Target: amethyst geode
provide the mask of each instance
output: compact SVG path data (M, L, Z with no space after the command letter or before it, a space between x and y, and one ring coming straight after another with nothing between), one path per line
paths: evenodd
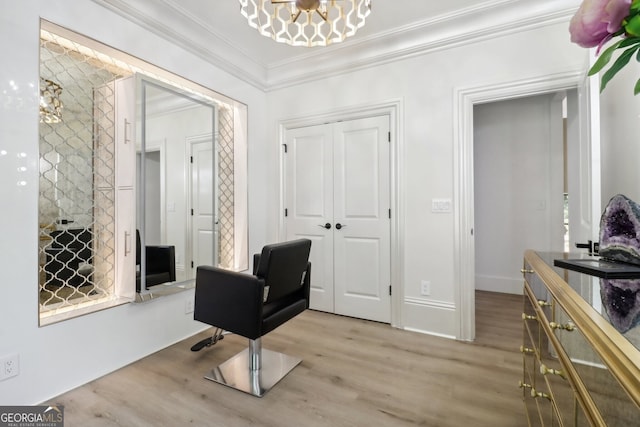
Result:
M599 252L599 256L609 259L636 264L640 264L640 205L631 200L625 196L620 194L615 196L610 200L603 213L600 221Z
M613 326L622 333L626 332L637 325L640 321L640 280L612 280L600 279L600 292L603 305Z

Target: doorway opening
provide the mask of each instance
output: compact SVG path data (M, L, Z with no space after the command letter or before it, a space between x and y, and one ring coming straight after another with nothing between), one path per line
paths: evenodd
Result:
M488 320L501 315L505 322L517 317L522 309L522 276L517 268L526 249L532 248L542 251L562 252L568 239L567 190L568 173L567 168L567 96L576 97L576 89L474 105L474 204L476 329L475 343L507 343L514 349L521 340L520 334L505 335Z
M575 138L580 143L574 144L579 152L575 155L569 151L566 157L577 164L577 175L572 181L576 187L567 191L575 197L568 198L569 204L573 200L577 208L568 210L578 215L579 220L569 220L574 224L571 240L576 241L591 239L597 229L597 220L600 210L600 194L598 81L579 72L574 72L522 81L503 83L499 85L460 89L455 92L457 121L456 140L454 147L454 197L456 205L454 230L456 247L455 270L455 299L458 318L456 339L471 341L475 340L475 278L476 274L475 255L476 245L474 208L475 204L474 179L474 106L486 103L553 93L576 89L575 108L576 114L567 116L568 139ZM522 264L520 257L512 269L519 271Z
M531 96L482 104L474 106L474 180L475 290L514 294L522 294L522 277L517 267L525 250L531 248L542 251L563 252L565 243L565 197L567 193L566 146L565 133L566 97L576 95L576 90Z

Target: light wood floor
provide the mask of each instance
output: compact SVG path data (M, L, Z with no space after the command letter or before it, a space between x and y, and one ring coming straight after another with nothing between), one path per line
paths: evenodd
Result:
M65 426L250 426L392 426L519 427L527 425L517 383L522 373L522 359L520 355L522 296L476 292L476 343L467 343L394 329L388 325L342 317L308 310L263 338L263 347L303 358L303 362L262 398L256 398L204 379L203 374L246 347L246 339L231 334L214 346L195 353L190 351L191 345L205 337L207 333L197 335L48 402L65 405Z

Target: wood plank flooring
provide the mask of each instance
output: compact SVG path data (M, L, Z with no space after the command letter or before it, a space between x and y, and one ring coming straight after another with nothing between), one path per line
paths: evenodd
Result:
M203 333L165 349L142 360L58 397L47 403L65 405L65 426L278 426L391 426L520 427L527 424L517 384L522 372L522 359L520 355L522 296L499 294L478 291L476 295L476 342L467 343L394 329L387 325L328 314L309 310L263 338L263 347L303 358L303 362L262 398L256 398L204 379L203 374L246 347L246 338L230 335L214 346L195 353L190 351L191 345L208 335Z

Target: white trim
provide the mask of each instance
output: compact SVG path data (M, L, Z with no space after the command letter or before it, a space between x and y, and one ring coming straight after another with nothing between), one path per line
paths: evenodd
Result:
M46 309L40 313L39 320L39 326L42 327L70 319L82 316L100 311L121 305L128 304L134 301L134 298L119 297L112 295L88 300L78 304L68 305L63 307L51 309Z
M150 10L144 10L145 5L138 2L135 7L125 0L91 0L95 3L154 34L159 37L172 43L184 50L251 85L262 90L266 85L266 71L256 72L248 70L264 70L264 66L254 61L249 54L236 45L230 44L228 40L219 34L212 31L210 27L203 27L202 22L185 13L184 9L169 1L160 1L146 2ZM165 20L157 19L156 16L164 16ZM167 24L170 19L171 25Z
M575 11L574 8L547 11L528 16L521 14L521 8L508 1L497 16L495 7L484 9L479 14L475 7L460 15L438 17L408 26L399 31L378 34L367 39L358 39L336 46L332 50L302 58L298 56L269 65L268 80L265 90L272 91L311 82L318 80L319 76L324 79L428 54L434 52L453 48L548 26L568 21ZM452 35L450 29L465 24L465 31L459 34ZM385 50L381 46L392 46ZM508 7L514 10L504 10Z
M475 337L475 284L474 239L473 235L474 221L474 211L473 132L473 105L535 95L574 88L580 85L581 71L568 71L563 73L549 75L497 84L454 89L454 121L457 125L454 130L454 204L457 208L454 214L454 299L458 314L456 328L458 340L472 341Z
M444 338L451 339L455 339L456 337L452 335L435 333L432 331L424 330L416 328L411 328L408 327L403 329L410 332L414 332L426 335L434 336Z
M285 185L285 168L282 150L287 130L343 120L352 120L360 118L385 115L389 117L389 123L391 135L390 160L390 171L391 225L390 251L391 255L391 283L392 287L391 308L391 325L398 328L404 328L404 322L402 304L402 298L404 294L404 283L403 270L404 260L402 236L404 235L404 199L402 191L403 153L403 99L393 99L374 104L364 104L282 120L278 122L278 136L276 140L280 145L279 151L280 189L280 204L278 228L278 234L282 241L285 237L284 233Z
M429 299L423 298L409 297L405 297L404 300L405 304L417 305L426 308L433 308L443 310L441 309L450 310L455 310L456 305L450 302Z
M359 37L326 49L308 50L284 60L264 63L255 60L250 50L190 12L176 0L160 0L153 2L137 2L134 6L123 0L91 0L95 3L111 11L260 90L269 91L350 72L408 58L428 52L521 32L568 21L578 7L574 0L559 0L524 3L519 0L484 0L478 4L451 12L427 17L412 24L399 27L367 37ZM465 30L452 33L452 28Z

